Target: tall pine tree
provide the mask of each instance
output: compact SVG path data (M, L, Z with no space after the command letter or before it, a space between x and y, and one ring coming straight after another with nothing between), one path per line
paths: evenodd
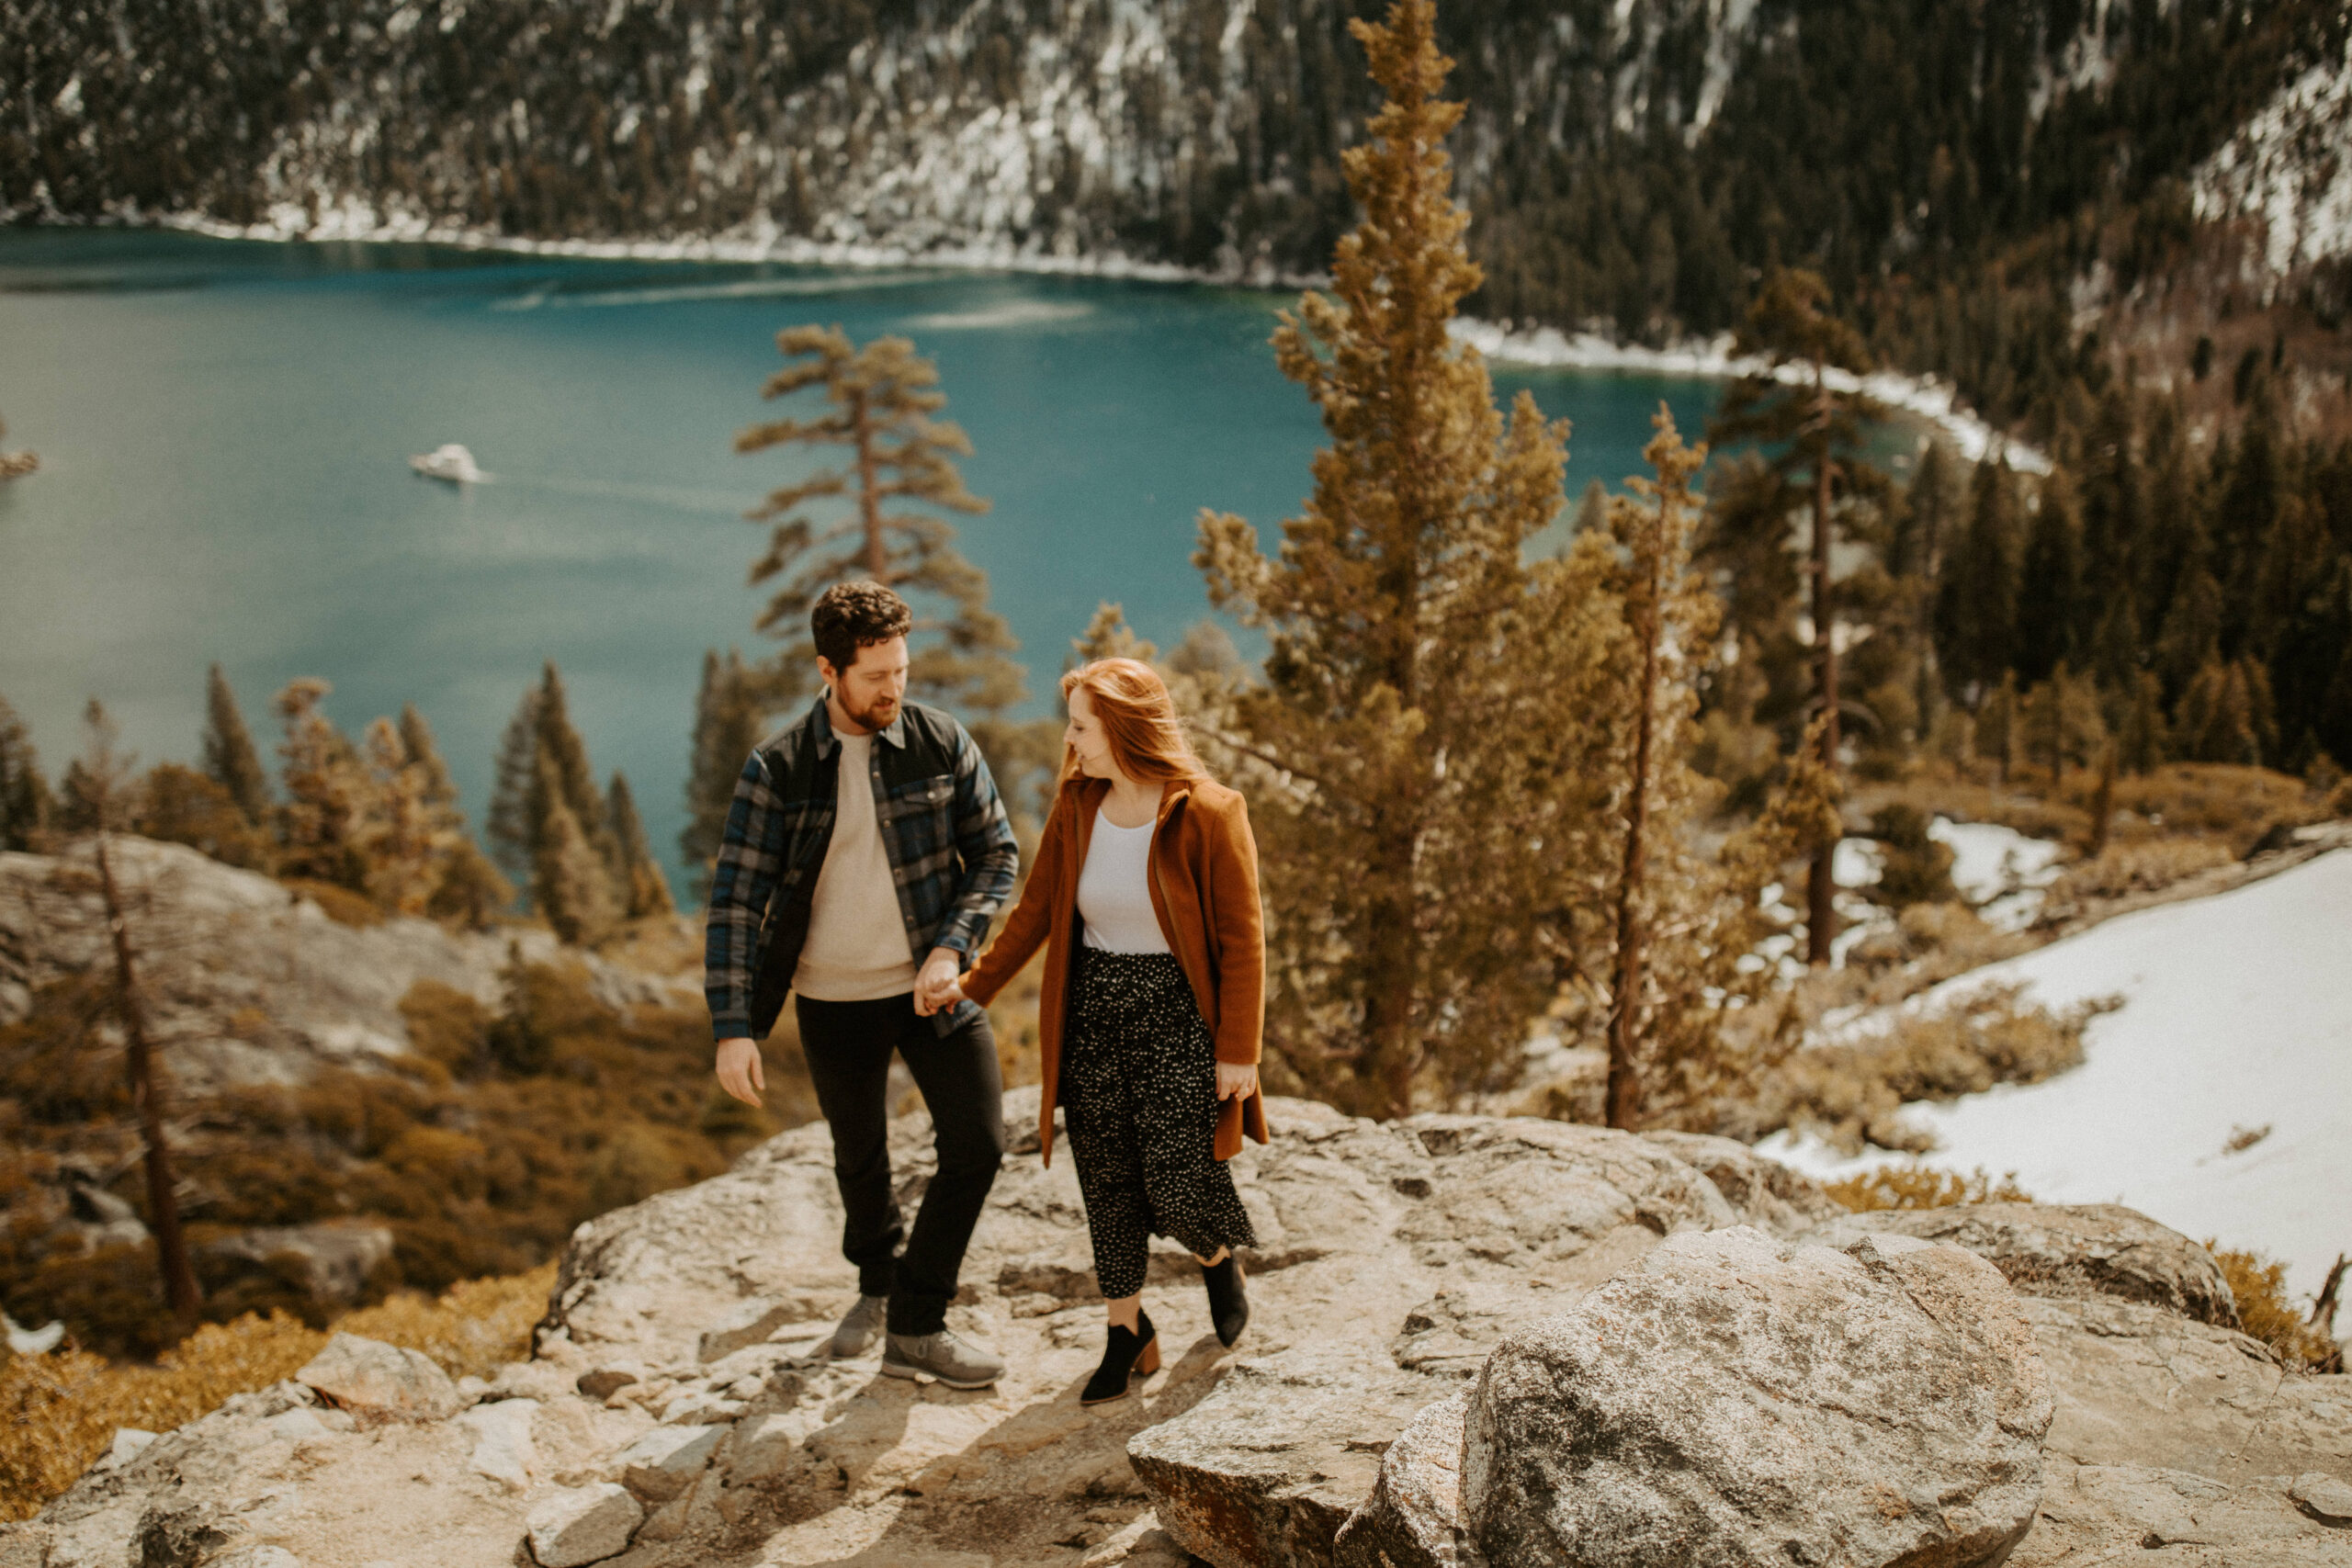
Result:
M1438 95L1450 64L1435 48L1431 0L1396 0L1382 23L1351 22L1385 100L1343 165L1363 219L1335 248L1330 295L1307 294L1273 333L1279 367L1317 404L1330 444L1313 457L1313 495L1271 557L1241 517L1204 513L1197 555L1214 602L1268 634L1264 680L1236 694L1228 720L1235 750L1288 783L1252 800L1269 875L1268 1038L1282 1065L1318 1091L1374 1115L1404 1114L1425 1094L1459 1095L1518 1066L1518 1044L1550 997L1552 953L1527 914L1563 883L1592 880L1599 841L1568 827L1582 778L1555 753L1586 729L1574 717L1598 681L1595 649L1544 649L1593 613L1589 598L1546 603L1521 552L1564 505L1565 428L1545 422L1524 392L1505 422L1482 360L1447 333L1458 300L1477 285L1442 143L1463 111Z
M266 775L237 702L220 665L215 661L208 671L207 721L202 739L202 772L223 787L251 824L258 828L269 822L270 806Z
M1002 618L989 609L987 578L955 548L955 526L943 515L984 513L989 503L967 490L954 460L973 451L961 426L933 417L946 405L935 367L904 337L886 336L858 347L837 327L801 326L780 332L776 344L790 364L769 378L762 396L773 400L820 389L826 409L817 418L786 418L748 426L735 437L740 454L793 446L843 448L842 462L774 491L751 518L773 525L768 549L752 567L751 581L779 584L756 626L790 642L786 660L807 671L814 659L805 633L808 611L825 589L845 579L864 577L899 591L918 611L910 649L910 686L917 694L983 716L996 716L1023 698L1021 670L1008 656L1018 646ZM833 520L820 524L809 513L811 502L845 502Z
M1766 369L1734 381L1710 430L1711 440L1756 440L1775 454L1768 460L1786 489L1772 513L1789 520L1803 507L1809 511L1808 567L1815 679L1813 712L1819 719L1820 764L1834 774L1839 767L1840 717L1838 606L1832 578L1833 547L1839 531L1869 538L1874 530L1887 491L1884 477L1862 454L1871 427L1883 412L1867 395L1833 389L1830 373L1867 370L1870 359L1859 333L1832 313L1829 288L1814 272L1783 268L1768 275L1736 338L1736 353L1763 359ZM1808 959L1815 964L1827 964L1836 931L1834 841L1817 849L1808 877Z

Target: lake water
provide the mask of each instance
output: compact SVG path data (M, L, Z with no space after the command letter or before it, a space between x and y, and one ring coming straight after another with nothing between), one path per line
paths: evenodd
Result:
M52 778L79 746L82 705L100 696L145 761L197 757L206 665L221 662L263 746L275 731L268 698L299 674L333 682L327 711L351 733L413 699L432 722L479 825L499 732L544 659L557 660L598 770L624 769L674 882L694 695L706 648L764 651L745 573L765 535L741 517L797 460L732 453L733 432L776 411L757 396L784 325L839 322L854 339L904 333L939 365L953 417L975 440L965 478L993 509L958 526L1023 646L1036 714L1098 601L1119 600L1139 634L1170 647L1209 607L1190 556L1200 507L1241 513L1271 545L1308 489L1307 459L1323 436L1311 404L1276 371L1265 339L1290 297L1204 287L980 273L557 259L403 245L249 243L143 231L0 231L0 405L8 446L39 452L40 473L0 487L0 691L27 720ZM1635 471L1661 398L1694 439L1716 397L1713 384L1692 378L1497 368L1498 396L1532 386L1546 414L1574 420L1568 492ZM461 491L412 475L406 456L464 442L496 482Z

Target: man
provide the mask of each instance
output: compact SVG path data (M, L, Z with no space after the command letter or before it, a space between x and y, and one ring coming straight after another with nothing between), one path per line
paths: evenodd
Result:
M987 1386L1002 1373L1002 1359L948 1332L944 1322L965 1250L1003 1155L1001 1073L988 1017L970 1001L938 1002L978 953L993 914L1014 884L1018 850L1004 809L978 746L950 716L904 700L911 614L898 594L871 581L829 588L810 618L824 694L806 716L761 744L741 774L714 870L707 931L707 984L721 1087L752 1105L765 1086L759 1047L792 991L804 1056L833 1138L836 1176L846 1213L842 1252L858 1269L860 1297L831 1341L834 1357L860 1356L884 1337L883 1372L910 1379L925 1373L956 1389ZM938 1167L909 1235L892 1191L884 1099L893 1049L905 1060L933 1116Z

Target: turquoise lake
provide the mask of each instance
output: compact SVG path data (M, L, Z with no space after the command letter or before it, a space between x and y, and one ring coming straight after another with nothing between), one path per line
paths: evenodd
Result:
M958 525L1022 645L1036 714L1098 601L1120 601L1138 633L1169 647L1210 609L1190 557L1200 507L1239 512L1271 547L1308 489L1307 459L1323 437L1312 405L1276 371L1266 338L1290 296L1197 286L985 273L560 259L405 244L258 244L145 231L0 231L0 408L9 448L37 451L40 471L0 487L0 691L27 721L52 779L80 746L82 705L101 697L144 762L197 756L206 665L221 662L264 748L276 732L268 699L296 675L333 682L327 712L351 732L413 700L435 728L478 826L499 733L544 659L558 661L598 771L625 770L674 885L694 694L706 648L765 652L745 575L765 536L741 514L802 465L794 457L734 455L733 432L779 410L758 397L783 326L837 322L856 339L903 333L939 365L953 417L975 441L964 476L993 510ZM1694 439L1717 397L1704 379L1496 367L1498 396L1532 388L1546 414L1573 420L1568 493L1635 472L1660 399ZM460 490L412 475L406 457L463 442L495 482Z

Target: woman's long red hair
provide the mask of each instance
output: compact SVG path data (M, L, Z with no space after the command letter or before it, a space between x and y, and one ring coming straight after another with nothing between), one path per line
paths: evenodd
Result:
M1118 769L1142 783L1190 782L1209 776L1185 735L1170 694L1159 674L1147 664L1129 658L1109 658L1093 661L1064 674L1059 686L1066 704L1073 691L1085 690ZM1080 773L1076 753L1066 746L1061 776L1065 782Z

